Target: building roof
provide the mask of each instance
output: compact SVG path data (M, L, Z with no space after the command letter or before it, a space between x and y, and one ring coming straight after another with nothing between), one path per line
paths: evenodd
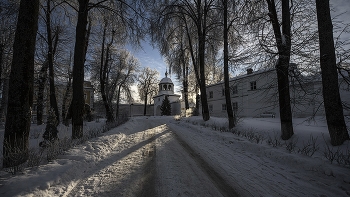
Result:
M165 76L166 77L162 79L159 84L170 84L168 83L173 84L172 80L166 76L168 75L167 71L166 70Z
M169 83L173 84L172 80L170 78L166 77L162 79L159 84L169 84Z
M273 68L271 69L267 69L259 70L254 72L254 71L250 74L245 74L237 76L234 77L229 79L230 82L233 81L240 79L247 78L245 77L250 77L255 75L269 72L274 71L276 70ZM221 84L224 84L224 81L219 82L214 84L208 85L205 87L209 87Z

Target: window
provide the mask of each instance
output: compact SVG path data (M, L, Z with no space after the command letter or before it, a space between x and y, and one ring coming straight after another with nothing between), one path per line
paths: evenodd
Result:
M213 112L213 105L210 104L209 107L209 111L212 112Z
M213 98L213 91L210 91L209 94L209 98Z
M226 111L226 104L222 104L222 110L225 111Z
M222 96L225 96L225 90L226 89L222 88Z
M256 81L252 81L254 82L250 82L250 90L256 90L257 89L256 85Z
M238 93L238 89L236 84L235 86L231 86L232 94L237 94Z
M233 112L234 110L236 112L238 109L238 103L237 102L233 102L232 105Z

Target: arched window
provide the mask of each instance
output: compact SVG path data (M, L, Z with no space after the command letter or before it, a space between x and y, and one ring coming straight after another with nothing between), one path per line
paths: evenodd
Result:
M168 90L172 90L171 87L172 89L171 85L168 85Z
M166 90L167 90L167 85L163 85L163 89Z

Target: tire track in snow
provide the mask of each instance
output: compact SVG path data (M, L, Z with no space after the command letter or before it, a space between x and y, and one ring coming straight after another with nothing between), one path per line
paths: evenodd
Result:
M194 160L197 164L206 174L211 180L212 182L222 195L228 197L235 197L240 196L235 189L224 180L219 173L216 172L202 157L198 154L180 137L175 133L177 132L172 132L179 143Z
M164 134L163 130L156 127L152 128L148 123L144 125L145 130L132 134L128 135L118 142L113 148L111 157L98 163L96 168L100 170L93 173L87 172L83 179L76 184L74 188L64 196L155 196L155 163L154 159L155 155L155 139Z

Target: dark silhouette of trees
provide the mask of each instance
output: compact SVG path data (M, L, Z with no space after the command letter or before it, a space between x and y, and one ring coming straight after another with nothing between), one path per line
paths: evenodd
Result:
M339 91L338 76L336 62L333 33L333 29L331 17L330 13L329 0L316 0L316 5L318 25L319 34L320 56L321 71L322 77L323 93L324 105L326 114L327 124L331 140L331 143L334 147L342 144L349 139L349 136L344 119L343 109Z
M139 43L140 37L141 39L146 31L142 31L148 27L142 14L144 11L142 5L148 3L143 1L123 1L125 0L111 1L103 0L95 2L91 2L88 0L79 0L78 13L78 17L76 29L76 39L74 53L73 80L73 96L71 105L75 108L71 111L72 117L72 133L73 139L80 138L83 136L83 126L84 104L83 81L84 83L84 69L85 57L88 45L87 35L89 34L86 28L89 11L94 8L98 8L98 10L102 10L113 13L117 16L121 18L121 24L125 26L127 30L129 39L131 43Z
M162 103L160 108L161 112L161 115L163 115L167 116L171 115L171 106L170 102L167 95L166 97L165 95L165 97Z
M59 113L57 101L56 96L55 86L54 65L54 57L56 53L58 43L61 30L59 26L56 26L53 32L52 28L51 17L52 13L56 6L52 7L51 8L52 0L47 0L45 9L43 9L45 13L44 17L46 29L46 37L45 41L47 44L47 49L46 58L41 68L39 73L39 77L37 85L38 85L37 108L37 124L40 125L43 123L44 98L44 92L46 84L47 78L49 79L49 94L50 108L53 108L57 119L57 125L59 122ZM47 71L50 71L48 76Z
M230 89L231 91L229 80L229 61L228 36L229 30L232 24L232 22L228 20L228 1L226 0L222 0L223 10L223 49L224 55L223 53L224 59L223 58L224 64L224 84L226 105L226 109L228 117L229 125L229 129L233 128L235 125L235 118L233 113L233 109L232 107Z
M114 122L115 120L113 116L113 113L111 103L111 99L113 98L109 98L109 94L110 95L106 86L109 86L109 73L111 69L110 62L111 57L110 59L111 54L110 53L112 45L114 40L115 32L113 29L110 41L107 45L105 48L105 46L107 26L108 24L108 20L106 19L105 18L104 22L101 53L101 59L99 75L100 83L100 90L105 108L106 112L106 118L107 118L106 122L109 123Z
M20 5L14 44L13 47L13 57L11 69L10 80L8 108L7 112L3 148L3 167L12 167L24 163L28 158L29 140L28 142L31 119L31 109L33 101L34 68L34 58L36 37L38 26L39 0L21 0Z
M291 48L291 34L290 17L290 13L289 0L282 0L282 19L281 23L282 31L281 30L276 9L276 5L274 0L266 0L268 7L270 20L272 25L278 51L278 60L275 66L277 75L278 86L279 106L281 126L281 130L282 134L281 136L283 140L287 140L294 134L293 129L291 107L290 101L289 80L289 67Z
M84 97L83 87L84 79L84 67L86 51L87 46L86 45L86 35L87 31L86 27L88 22L89 0L79 0L78 17L76 29L76 38L74 52L73 78L73 96L71 104L74 106L74 110L71 111L72 117L72 139L78 139L83 137L83 126L84 104L85 104Z

